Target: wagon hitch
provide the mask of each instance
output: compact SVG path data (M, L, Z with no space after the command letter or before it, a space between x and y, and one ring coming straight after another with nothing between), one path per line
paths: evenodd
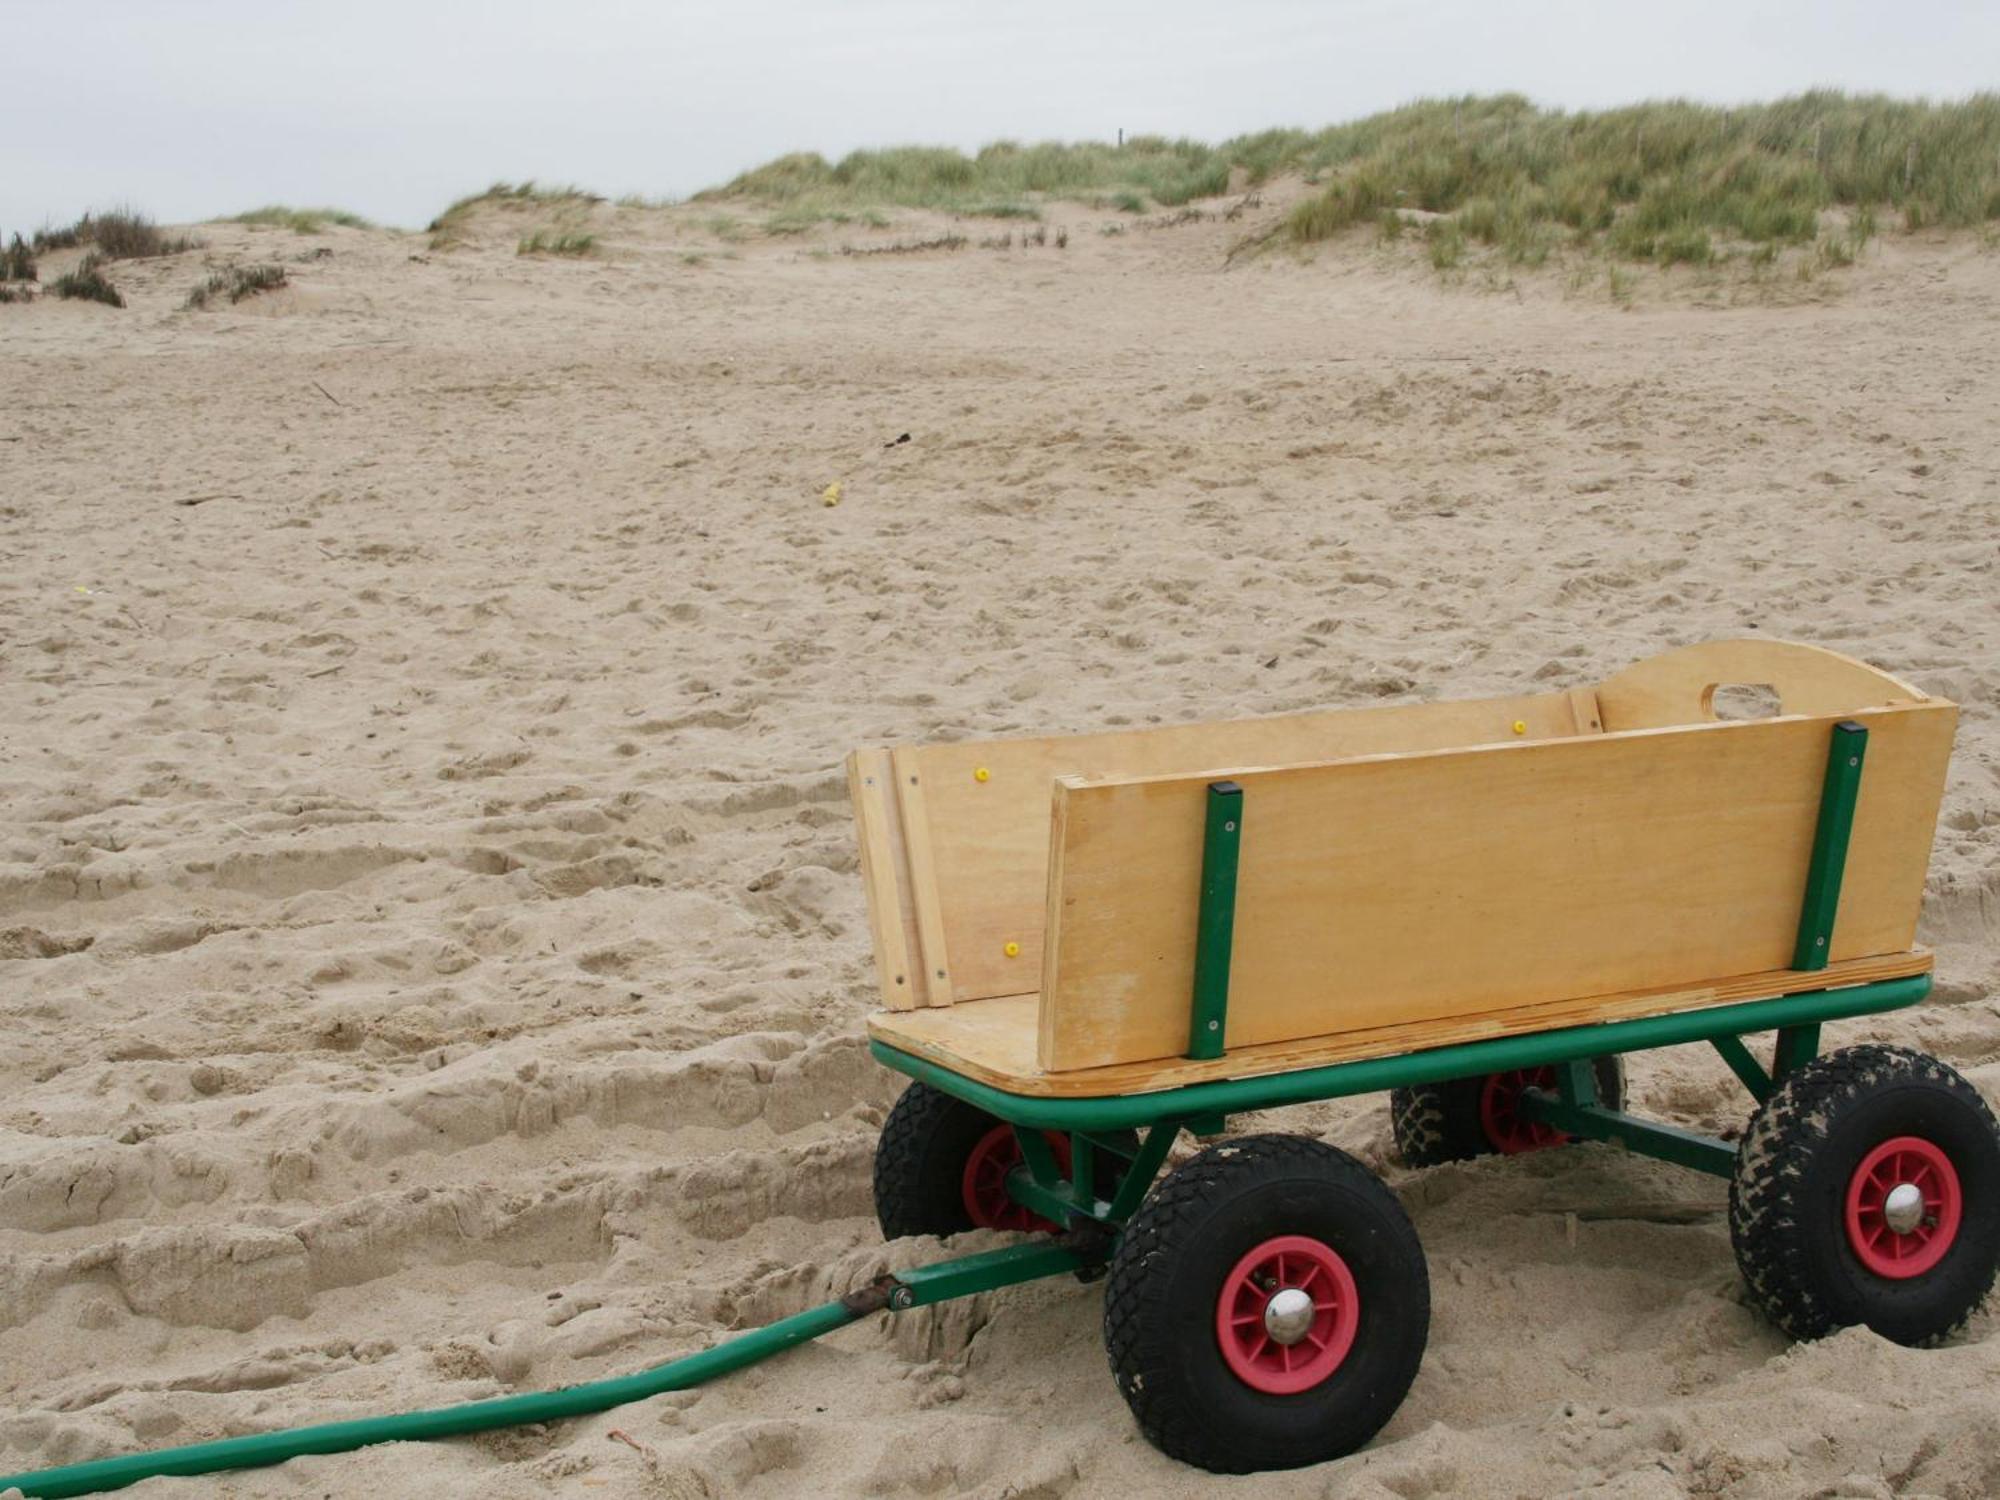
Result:
M1088 1229L977 1253L885 1275L833 1301L727 1339L706 1350L639 1373L596 1382L445 1407L308 1426L81 1463L35 1472L0 1476L0 1492L14 1485L30 1497L67 1497L118 1489L155 1476L185 1476L274 1465L301 1456L342 1452L382 1442L432 1440L492 1429L588 1415L661 1394L691 1388L778 1354L883 1310L891 1313L1101 1265L1112 1237L1100 1230Z

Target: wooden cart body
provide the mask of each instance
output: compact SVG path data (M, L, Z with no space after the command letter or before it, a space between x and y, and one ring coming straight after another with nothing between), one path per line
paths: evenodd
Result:
M1013 1095L1096 1099L1309 1069L1514 1034L1665 1014L1927 973L1931 959L1914 938L1957 709L1869 665L1808 645L1743 639L1670 650L1588 688L1511 698L1402 705L1091 735L857 750L849 764L883 1005L868 1023L877 1046ZM1832 773L1842 770L1837 726L1851 730L1858 793L1848 796L1830 903L1814 882ZM1772 718L1719 719L1717 693L1736 684L1768 689L1778 702ZM1233 889L1217 959L1211 889L1226 822ZM1824 907L1816 952L1802 912ZM1203 1005L1217 1035L1202 1046Z

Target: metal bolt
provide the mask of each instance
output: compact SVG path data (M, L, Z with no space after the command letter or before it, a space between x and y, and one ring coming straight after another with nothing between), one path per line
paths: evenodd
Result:
M1275 1293L1268 1302L1264 1311L1264 1323L1267 1334L1276 1343L1287 1346L1300 1342L1311 1329L1317 1311L1310 1293L1298 1288L1285 1288Z
M1822 935L1815 938L1815 945L1819 947L1824 947L1827 939Z
M896 1311L907 1310L914 1305L914 1294L909 1288L900 1286L891 1292L889 1299L889 1306Z
M1236 829L1236 823L1233 821L1225 821L1225 832L1234 832Z
M1213 1031L1219 1029L1219 1022L1215 1020L1211 1020L1208 1024L1208 1030Z
M1858 766L1858 757L1850 757L1848 763L1850 767Z
M1886 1224L1895 1233L1905 1236L1917 1228L1924 1216L1924 1204L1922 1191L1916 1184L1905 1182L1894 1186L1884 1199L1883 1216Z

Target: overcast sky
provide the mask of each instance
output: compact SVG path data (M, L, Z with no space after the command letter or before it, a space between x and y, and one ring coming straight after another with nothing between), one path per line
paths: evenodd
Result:
M990 139L1110 138L1117 130L1215 138L1274 125L1323 126L1427 95L1518 90L1545 104L1582 108L1676 95L1717 102L1757 101L1820 84L1946 99L2000 86L2000 4L1993 0L1683 0L1663 5L1614 0L1205 0L984 0L737 0L737 4L628 0L311 0L89 0L0 0L0 229L69 221L87 208L127 203L168 222L225 214L270 202L348 207L389 224L420 226L452 199L501 178L577 183L608 194L683 195L785 151L920 142L974 146Z

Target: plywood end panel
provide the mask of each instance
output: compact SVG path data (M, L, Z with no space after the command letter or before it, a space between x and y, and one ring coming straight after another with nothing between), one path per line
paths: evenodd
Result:
M1714 689L1727 685L1769 685L1780 698L1779 713L1786 716L1841 715L1872 707L1933 701L1915 687L1875 667L1824 648L1782 640L1748 639L1706 642L1665 652L1640 662L1606 679L1596 691L1608 732L1714 722Z

